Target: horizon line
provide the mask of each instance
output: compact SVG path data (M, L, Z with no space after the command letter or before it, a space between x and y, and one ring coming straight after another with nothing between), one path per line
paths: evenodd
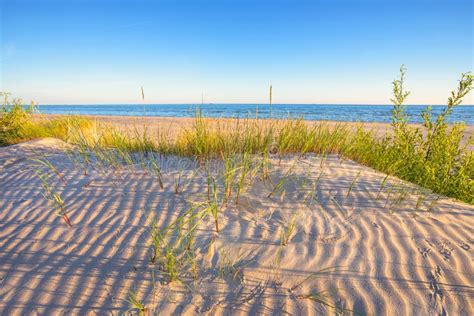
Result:
M139 106L154 105L191 105L195 106L204 105L266 105L270 106L270 103L254 103L232 102L228 103L214 102L202 103L180 102L182 103L174 102L167 103L38 103L34 106L54 106L75 105L79 106L84 105L126 105L135 105ZM356 106L365 105L374 106L393 106L393 104L387 103L272 103L271 106L280 105L326 105L335 106L339 105ZM416 103L412 104L404 104L404 106L448 106L445 104L425 104ZM460 104L456 106L474 106L474 104Z

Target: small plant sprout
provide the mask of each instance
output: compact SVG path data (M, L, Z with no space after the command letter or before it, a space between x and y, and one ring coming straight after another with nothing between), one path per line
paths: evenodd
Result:
M341 313L348 312L352 312L352 310L342 308L335 303L333 303L334 297L334 296L330 291L324 290L325 291L314 292L308 293L310 294L305 294L297 295L296 298L301 299L308 299L314 302L322 305L332 309L336 312L336 315L340 315Z
M325 165L328 157L328 153L325 151L324 151L321 156L320 163L320 168L322 169Z
M346 197L350 197L349 196L359 177L361 173L361 172L360 170L350 185L347 193Z
M141 316L145 316L147 310L144 304L140 299L135 289L130 289L127 300L126 300L129 304L130 308L127 311L127 313L134 311L139 313L138 314Z
M168 275L168 282L170 283L176 280L178 280L179 275L178 264L178 260L174 251L170 246L166 246L165 251L165 271Z
M262 172L262 178L263 180L267 180L269 177L270 162L269 161L268 149L267 149L263 151L262 157L260 165L260 168Z
M312 291L307 294L296 294L295 291L299 289L303 284L326 273L338 271L344 271L340 269L342 267L328 267L330 268L325 268L313 273L312 273L296 284L287 290L291 293L291 295L298 299L309 299L315 302L334 309L337 313L346 312L353 312L352 310L340 308L337 304L333 303L334 299L333 298L334 295L330 295L330 292L326 290L322 291Z
M396 208L399 208L402 203L406 200L409 194L409 190L405 187L401 187L403 188L400 188L398 195L395 201L395 204Z
M208 200L207 205L207 212L214 218L215 228L215 229L218 234L219 230L218 215L219 211L218 192L216 183L214 179L212 179L212 193L211 200Z
M49 170L56 174L59 179L63 182L65 182L65 181L62 175L59 171L50 161L45 158L44 159L38 158L30 158L30 160L36 163L37 170L38 169L42 166L47 168L47 170Z
M55 206L56 210L55 214L63 219L66 224L70 227L72 227L72 224L67 214L67 211L65 207L65 204L59 193L56 192L50 185L47 180L47 176L39 171L40 170L35 170L34 172L40 180L45 193L42 195Z
M210 201L211 199L212 183L215 181L211 174L210 169L209 171L209 167L207 164L206 168L206 172L207 178L206 176L207 184L207 200Z
M159 229L156 218L153 218L152 223L150 234L152 245L152 255L150 261L154 264L157 258L158 258L161 247L164 241L165 235L163 231Z
M237 185L236 193L235 204L238 204L239 202L240 197L241 193L245 191L245 186L250 173L252 168L252 162L247 151L243 155L241 163L240 173L238 178Z
M286 246L292 238L296 228L296 226L297 214L293 215L288 224L281 227L280 234L280 243L282 246Z
M65 209L65 204L60 195L57 193L53 191L51 191L51 195L55 204L56 204L58 210L55 214L61 217L62 217L66 224L70 227L72 227L72 224L67 214L67 212Z
M193 251L187 251L186 253L186 257L191 270L192 276L195 281L198 279L198 265L196 261L195 255Z
M436 196L430 203L427 208L429 212L434 211L436 207L438 204L440 197L438 196Z
M305 202L308 203L309 206L311 206L314 200L318 201L317 200L316 196L318 187L320 180L323 175L323 171L321 171L319 175L315 181L312 181L312 185L311 189L308 193L305 199Z
M310 274L301 281L296 284L290 288L289 287L289 292L293 292L299 288L305 283L324 274L325 273L340 271L342 271L340 266L335 266L337 267L331 267L322 269L317 271Z
M222 158L224 162L224 172L223 177L224 189L222 203L223 205L227 204L228 200L232 195L232 191L234 186L235 179L237 172L240 168L240 167L235 166L237 165L235 157L224 156L222 153Z
M281 189L288 179L286 177L282 177L273 188L271 192L267 195L267 198L271 198L275 193Z
M389 175L386 175L383 179L381 183L380 188L377 195L376 200L379 200L381 194L385 187L387 183L387 181L389 177Z
M288 180L289 175L293 169L295 165L293 164L286 172L284 175L277 183L273 188L271 192L267 195L267 198L269 198L277 192L281 190L283 186Z
M244 268L253 261L248 258L248 254L244 255L240 249L236 252L236 255L232 256L228 250L221 248L219 251L219 257L218 268L220 277L230 277L233 281L237 280L241 282L244 280Z
M280 267L283 254L283 249L284 245L282 244L282 240L280 236L280 244L276 253L275 252L274 263L274 267L275 269L279 269Z
M156 175L159 183L160 188L161 188L163 191L164 187L162 179L162 172L158 162L155 156L152 154L150 159L150 163L149 163L151 171Z
M419 197L418 195L417 201L415 207L415 211L419 211L424 202L426 198L424 195L420 195Z
M199 224L198 218L191 218L188 223L188 230L187 234L183 237L182 248L185 254L185 256L191 269L192 274L194 280L197 280L198 274L198 268L194 252L195 250L195 238L196 230Z

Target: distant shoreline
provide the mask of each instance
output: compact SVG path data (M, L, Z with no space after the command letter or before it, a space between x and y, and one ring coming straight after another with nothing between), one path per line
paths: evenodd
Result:
M56 104L39 104L38 107L45 106L137 106L164 105L178 105L199 106L203 105L206 106L213 105L217 106L224 105L233 105L252 106L256 105L269 106L269 103L87 103L67 104L58 103ZM394 104L376 104L348 103L272 103L273 106L297 105L312 106L385 106L392 107ZM425 107L429 106L438 107L445 107L445 104L407 104L404 106L411 107ZM457 107L474 107L474 104L461 104Z
M43 114L68 114L110 116L127 116L168 117L191 118L195 116L196 111L200 111L204 117L221 118L256 118L257 114L259 119L274 118L282 119L291 118L302 118L306 121L330 121L391 123L392 105L364 105L360 104L342 105L333 104L329 105L320 104L316 105L300 104L273 104L270 108L270 104L139 104L84 104L82 105L41 105L37 107L39 112ZM451 123L463 121L468 125L474 125L474 106L464 105L454 109L447 121ZM422 113L426 106L416 105L408 105L405 110L410 121L414 123L422 123ZM432 112L433 118L441 113L445 106L433 106Z

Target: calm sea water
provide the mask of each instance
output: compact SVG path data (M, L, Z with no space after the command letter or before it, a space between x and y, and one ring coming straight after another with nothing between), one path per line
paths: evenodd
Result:
M269 104L206 104L200 105L178 104L121 104L99 105L87 104L85 105L40 105L38 110L42 113L54 114L112 115L121 116L142 116L193 117L199 107L204 117L254 117L258 106L259 118L269 118ZM326 120L372 122L390 122L392 105L337 105L315 104L273 104L273 118L301 117L308 120ZM474 105L456 107L449 118L449 122L458 122L462 121L469 125L474 125ZM409 105L406 110L411 122L421 122L420 115L425 106ZM433 106L433 114L439 114L445 106Z

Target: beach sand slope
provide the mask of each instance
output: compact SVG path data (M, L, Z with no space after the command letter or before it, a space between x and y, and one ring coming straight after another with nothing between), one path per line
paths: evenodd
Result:
M149 314L267 314L335 314L335 308L367 315L474 315L474 271L473 267L474 241L474 207L446 198L440 199L413 185L391 178L383 185L385 175L353 162L330 156L325 159L310 155L299 160L289 156L280 162L274 158L269 182L258 179L244 192L238 205L230 203L219 214L220 232L216 235L212 219L208 218L198 227L195 244L199 278L195 279L185 270L180 280L167 285L167 278L158 265L150 263L151 250L149 239L150 217L154 216L163 228L183 213L188 205L206 195L206 178L194 161L186 158L163 157L161 161L164 189L160 189L156 176L137 167L120 169L100 168L84 171L69 160L64 151L65 143L52 139L43 139L0 149L0 315L67 314L121 314L129 309L128 296L132 288L143 301ZM52 178L54 189L61 195L73 225L69 228L54 212L54 206L44 198L39 179L34 175L32 158L45 156L56 166L62 177ZM296 227L287 245L281 247L280 230L293 221ZM278 192L268 197L273 185L289 171L289 178ZM179 177L181 185L176 195L175 184Z

